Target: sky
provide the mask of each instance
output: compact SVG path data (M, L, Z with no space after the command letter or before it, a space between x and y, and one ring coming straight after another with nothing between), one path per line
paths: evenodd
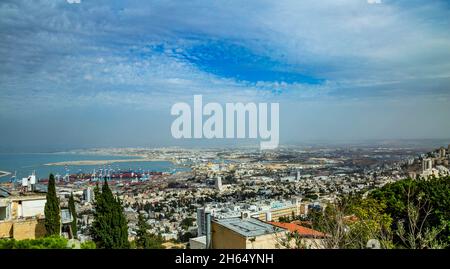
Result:
M251 0L195 1L145 0L118 1L110 0L54 0L50 1L2 0L0 6L0 150L128 146L164 146L203 143L213 146L237 141L200 140L180 141L172 138L170 128L174 118L169 111L175 102L193 102L193 95L202 94L205 102L278 102L280 106L280 143L285 144L316 140L405 139L450 138L450 3L446 1L388 0L303 0L281 1Z

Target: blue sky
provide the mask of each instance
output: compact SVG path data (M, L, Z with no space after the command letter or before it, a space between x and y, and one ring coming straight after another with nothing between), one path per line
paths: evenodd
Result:
M192 102L192 94L202 94L206 100L218 102L280 102L281 116L280 140L285 143L316 139L450 138L450 20L450 7L447 1L369 1L365 0L303 1L166 1L126 1L76 0L35 1L5 0L0 3L0 126L0 147L101 146L170 145L176 142L170 139L170 106L177 101Z

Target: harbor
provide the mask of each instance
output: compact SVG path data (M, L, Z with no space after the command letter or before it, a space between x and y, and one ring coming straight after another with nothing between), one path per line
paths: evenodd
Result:
M0 154L0 182L6 182L27 177L34 171L38 179L47 180L50 173L63 178L79 178L86 179L89 177L99 177L110 176L116 178L125 178L133 173L133 179L137 174L139 179L144 175L148 175L152 173L165 173L172 174L181 171L186 171L188 168L173 163L159 158L146 158L137 156L117 155L107 155L60 153L26 153L22 154Z

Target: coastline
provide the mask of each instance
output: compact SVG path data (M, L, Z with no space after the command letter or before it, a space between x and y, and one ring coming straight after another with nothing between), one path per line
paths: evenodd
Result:
M138 158L140 159L129 159L109 160L92 160L72 161L68 161L49 163L43 165L47 166L72 166L93 165L107 165L115 163L130 162L147 162L168 161L170 160L160 159Z
M11 172L4 171L0 171L0 178L3 177L10 175L11 175Z

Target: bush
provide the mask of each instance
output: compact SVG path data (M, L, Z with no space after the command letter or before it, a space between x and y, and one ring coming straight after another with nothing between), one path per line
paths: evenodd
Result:
M91 241L86 241L81 244L81 249L96 249L96 245L95 242Z
M68 240L62 237L58 236L50 236L46 237L37 239L27 239L23 240L7 239L0 239L0 249L65 249L67 245Z

